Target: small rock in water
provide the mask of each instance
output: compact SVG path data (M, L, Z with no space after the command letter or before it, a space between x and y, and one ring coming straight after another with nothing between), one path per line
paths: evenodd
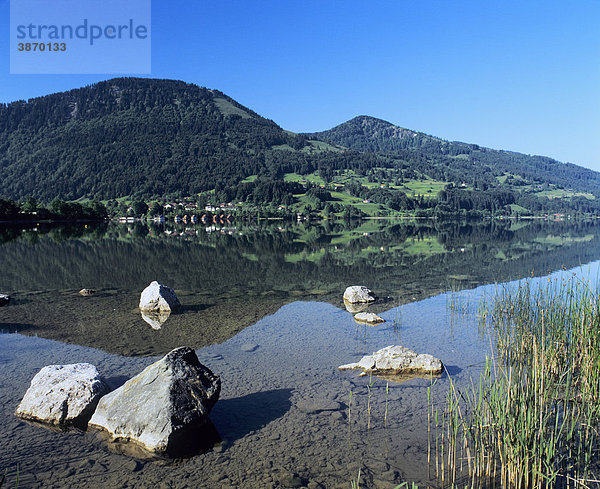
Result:
M442 362L438 359L428 354L419 354L407 348L397 345L392 345L377 351L371 355L363 356L359 362L340 366L338 369L343 370L361 368L365 373L384 374L438 374L442 372L443 368Z
M258 349L259 347L259 345L258 344L250 343L246 343L241 346L241 350L245 352L252 352Z
M360 312L354 315L354 319L358 322L363 323L373 324L377 324L385 322L385 320L377 315L373 313L364 312Z
M67 365L52 365L42 368L33 378L30 386L18 407L15 414L19 417L56 425L85 424L92 415L100 398L111 390L106 383L100 376L95 366L87 363L79 363Z
M177 310L181 305L173 289L162 284L154 280L149 286L145 288L140 297L139 309L145 312L171 312Z
M373 295L371 290L364 286L350 286L345 289L344 295L344 301L352 304L357 303L363 303L375 301L376 297Z
M331 413L331 416L333 420L339 421L344 419L344 417L342 413L338 411L335 411Z
M6 294L0 294L0 307L7 305L10 301L10 296Z
M84 288L79 291L79 293L80 295L85 296L90 296L96 293L96 290L87 288Z
M308 414L321 412L326 411L337 411L341 409L342 405L338 402L326 399L305 399L307 400L302 400L297 403L296 407L301 411Z
M303 482L299 475L294 473L286 473L281 474L278 478L281 485L286 488L299 488L303 486Z

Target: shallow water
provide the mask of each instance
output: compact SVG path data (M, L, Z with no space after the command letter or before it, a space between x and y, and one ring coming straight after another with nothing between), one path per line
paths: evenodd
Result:
M94 482L108 487L149 486L160 481L168 487L278 487L282 480L296 472L306 486L310 480L325 487L346 487L361 467L361 480L366 484L372 477L383 482L372 482L373 487L385 486L396 480L427 480L426 393L430 380L416 379L399 384L390 383L386 414L386 381L374 379L370 401L368 392L370 379L353 372L338 372L337 366L355 360L365 353L399 342L420 352L428 352L441 358L457 382L480 369L484 358L485 340L480 340L474 328L464 324L452 333L445 313L446 297L441 296L390 310L382 315L387 322L377 327L357 325L349 313L328 304L312 302L297 302L289 304L223 343L198 350L199 359L222 377L222 396L210 415L222 441L216 449L182 462L143 461L112 453L96 433L54 433L18 420L12 414L33 375L44 365L87 361L93 363L114 385L137 373L154 359L108 355L97 350L12 334L0 335L0 342L3 379L0 390L3 419L1 467L20 465L22 487L81 487ZM447 386L444 376L434 387L442 392ZM401 314L403 324L395 331L392 323Z
M208 325L212 332L203 331L201 303L221 303L223 292L189 291L180 295L188 310L169 318L158 331L143 322L136 310L137 293L117 282L115 289L103 288L93 297L81 298L62 281L57 290L38 286L15 294L15 301L0 311L1 328L26 334L0 334L0 414L4 420L0 428L0 468L19 469L21 487L302 487L348 488L360 471L361 487L390 487L403 481L427 482L430 478L427 457L427 388L431 386L434 403L442 402L449 386L448 373L459 388L467 386L471 377L477 377L491 348L489 338L479 332L474 315L449 314L447 304L454 303L473 311L482 295L493 292L493 284L404 304L397 298L374 307L387 322L374 327L357 324L341 305L338 294L306 292L308 298L320 297L324 300L294 300L294 294L250 295L241 289L229 296L232 329L221 335L214 322ZM173 347L185 344L194 346L201 361L222 377L222 394L210 417L220 439L213 449L184 461L149 460L118 453L96 432L53 432L16 419L13 413L35 373L46 364L92 362L115 388ZM429 379L412 379L400 384L338 371L337 367L390 344L398 344L441 358L448 371L433 384ZM583 276L597 277L598 262L575 271ZM390 273L389 290L397 285L397 275ZM60 342L35 336L38 331L51 338L50 330ZM320 291L333 283L321 278ZM556 269L563 265L555 252ZM244 310L249 316L240 321L238 317ZM435 294L434 287L423 295ZM565 256L574 255L571 247ZM269 299L263 303L256 296ZM8 477L9 488L14 474Z

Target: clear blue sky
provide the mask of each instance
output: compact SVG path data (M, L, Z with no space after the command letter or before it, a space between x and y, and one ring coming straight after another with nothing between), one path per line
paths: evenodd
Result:
M455 0L377 0L373 1L283 0L202 1L154 0L152 4L152 77L179 79L222 91L286 129L298 132L325 130L362 113L446 139L471 142L494 148L544 155L600 170L600 0L554 1L506 0L502 2ZM0 0L0 24L3 67L0 71L0 101L7 102L74 88L112 77L108 75L10 75L8 39L9 0Z

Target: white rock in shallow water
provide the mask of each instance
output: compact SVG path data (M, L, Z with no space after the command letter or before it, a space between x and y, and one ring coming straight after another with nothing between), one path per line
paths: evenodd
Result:
M140 310L148 312L171 312L179 308L181 305L173 289L162 284L154 280L149 286L145 288L141 294L139 306Z
M52 365L42 368L33 378L30 386L18 407L15 414L22 418L58 425L85 424L91 416L100 398L111 390L100 376L95 366L87 363L79 363L67 365Z
M199 362L194 350L188 347L182 347L173 350L160 360L149 366L118 389L103 397L90 421L89 426L103 428L115 439L134 441L141 445L147 450L153 452L168 452L179 449L187 433L205 424L208 420L208 414L219 397L220 389L220 378Z
M364 323L375 324L381 323L385 322L385 320L377 315L373 313L363 312L361 312L354 315L354 319L358 322Z
M344 298L344 301L351 303L359 303L370 302L375 301L376 297L372 294L371 290L366 287L362 286L351 286L346 288L343 298Z
M428 354L419 354L405 347L392 345L377 351L371 355L364 356L359 362L343 365L337 368L341 370L354 369L361 368L365 373L400 374L438 374L442 372L443 368L442 362L438 359Z

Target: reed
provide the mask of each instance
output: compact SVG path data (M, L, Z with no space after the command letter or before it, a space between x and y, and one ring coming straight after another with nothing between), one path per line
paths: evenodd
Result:
M440 429L440 437L435 442L437 478L445 485L465 487L564 488L587 487L598 483L600 439L600 305L598 289L572 275L566 278L550 279L543 286L531 280L520 281L516 287L499 287L494 297L484 299L479 308L480 322L490 336L492 352L478 381L460 393L451 378L444 411L432 416L435 429Z
M8 474L8 469L7 470L6 468L4 472L0 478L0 489L5 484L6 478ZM18 489L19 485L19 466L18 463L16 467L15 484L15 489Z
M362 468L359 468L358 473L356 479L352 479L350 483L351 489L360 489L361 469Z

